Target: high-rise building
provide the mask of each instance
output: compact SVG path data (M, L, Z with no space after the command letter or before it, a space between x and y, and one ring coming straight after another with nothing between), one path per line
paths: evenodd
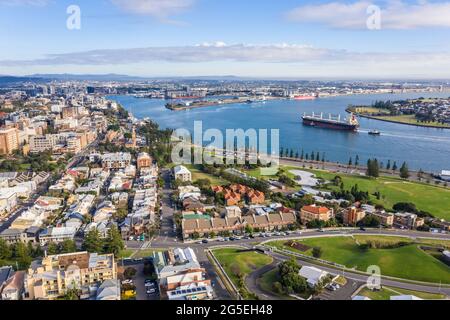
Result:
M17 129L15 128L12 128L8 129L0 129L0 154L12 154L15 149L16 151L19 147L19 133Z

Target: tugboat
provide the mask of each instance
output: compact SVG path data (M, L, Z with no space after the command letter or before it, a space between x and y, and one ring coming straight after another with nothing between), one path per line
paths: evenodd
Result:
M381 135L381 132L377 130L372 130L367 134L372 135L379 135L377 136Z

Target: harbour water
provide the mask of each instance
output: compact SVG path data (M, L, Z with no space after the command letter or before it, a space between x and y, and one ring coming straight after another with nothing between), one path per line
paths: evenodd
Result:
M358 95L323 98L315 100L304 101L288 100L277 100L250 104L244 103L200 108L182 111L172 111L165 108L166 101L138 98L131 96L113 96L107 97L121 104L137 118L143 118L148 117L155 121L163 128L184 128L192 130L195 121L202 121L204 130L209 128L226 129L280 129L280 147L289 148L300 153L303 148L305 153L317 152L324 153L327 160L347 163L350 157L354 159L357 154L360 158L360 163L366 162L368 158L376 158L385 164L389 160L396 161L399 166L405 160L411 169L421 169L436 173L446 169L450 169L450 129L427 128L379 121L375 120L360 118L360 128L358 132L352 132L315 128L302 125L301 118L304 112L309 113L314 112L319 113L323 112L325 116L330 113L344 117L348 116L345 111L349 104L358 105L367 105L377 100L400 100L409 98L428 97L449 97L450 93L418 93L396 94ZM368 135L369 131L375 129L381 131L381 136Z

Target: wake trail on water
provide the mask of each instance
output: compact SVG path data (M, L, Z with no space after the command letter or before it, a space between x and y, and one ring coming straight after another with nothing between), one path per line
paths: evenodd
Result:
M450 144L450 137L427 136L421 135L414 135L416 134L407 135L395 132L382 132L380 138L385 137L389 137L406 139L417 140L425 141L442 142L449 142ZM369 134L369 130L365 129L361 129L357 132Z

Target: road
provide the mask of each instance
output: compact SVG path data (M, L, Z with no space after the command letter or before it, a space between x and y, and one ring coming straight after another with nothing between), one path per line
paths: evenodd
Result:
M362 231L357 229L342 231L331 231L320 232L313 230L304 231L302 234L289 237L273 237L270 239L265 238L245 239L226 243L213 241L206 244L195 242L194 243L172 242L170 245L165 237L159 237L148 243L136 242L127 242L127 247L138 249L141 247L161 249L171 247L192 247L198 255L199 260L216 283L220 282L218 277L213 267L209 262L204 252L205 249L227 245L232 245L248 247L253 247L256 242L278 240L286 240L292 238L298 239L312 237L338 236L347 235L369 235L400 236L415 238L426 238L450 240L450 235L446 234L438 234L406 230L389 230L381 229ZM450 296L450 287L442 287L430 285L426 285L382 278L382 285L406 289L435 293L443 293ZM343 275L349 280L358 284L367 282L368 276L363 274L347 271L343 272L342 270L313 263L311 260L306 261L298 259L299 264L307 266L315 266L328 272L333 275ZM274 252L268 252L276 261L283 261L289 258L285 256ZM224 288L221 285L218 290L216 285L216 291L219 290L218 297L226 295L221 293ZM255 290L255 284L251 288Z
M277 267L277 266L280 261L274 257L274 261L270 264L263 267L249 274L245 279L246 286L249 291L257 295L260 299L265 300L281 300L281 298L269 292L262 290L257 281L266 273Z
M427 292L432 293L442 293L450 296L450 287L445 287L422 285L406 282L391 280L383 278L381 281L381 286L389 286L403 289L419 291ZM317 267L333 275L341 275L348 279L361 283L367 283L369 276L351 272L345 271L340 271L334 268L324 266L300 259L296 260L303 266L312 266ZM271 256L275 259L282 261L288 260L289 257L277 253L271 252L266 253Z

